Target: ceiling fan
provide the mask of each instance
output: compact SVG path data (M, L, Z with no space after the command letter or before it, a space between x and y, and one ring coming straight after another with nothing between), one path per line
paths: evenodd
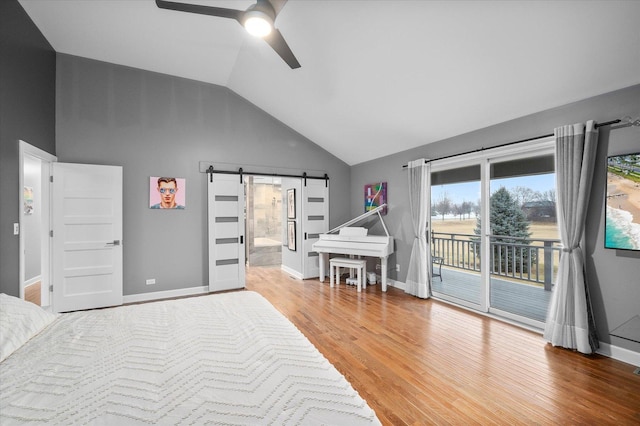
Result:
M288 0L257 0L257 4L251 5L246 11L224 8L184 3L162 0L155 0L159 8L234 19L244 26L247 31L251 34L263 38L290 67L291 69L295 69L301 66L278 29L274 27L274 22L277 16Z

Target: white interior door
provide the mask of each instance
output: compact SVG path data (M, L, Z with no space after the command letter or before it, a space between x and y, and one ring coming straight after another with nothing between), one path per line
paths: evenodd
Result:
M245 261L244 238L244 186L239 175L218 174L214 173L208 175L208 197L209 267L209 292L245 288Z
M329 231L329 195L328 180L308 179L305 185L302 186L302 231L303 279L319 277L319 254L312 249L312 244L319 240L319 234Z
M53 311L61 312L110 306L121 305L123 297L122 258L122 167L95 165L60 163L52 163L52 217Z

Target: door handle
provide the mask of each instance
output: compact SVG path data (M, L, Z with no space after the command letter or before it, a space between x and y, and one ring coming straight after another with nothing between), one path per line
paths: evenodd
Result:
M112 242L107 242L106 245L109 246L120 246L120 240L115 240Z

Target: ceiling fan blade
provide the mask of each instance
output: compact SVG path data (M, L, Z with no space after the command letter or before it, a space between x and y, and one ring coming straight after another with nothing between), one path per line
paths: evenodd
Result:
M296 58L278 29L274 28L271 33L264 38L264 39L292 69L300 68L301 65Z
M159 8L206 15L234 19L243 25L243 17L246 12L239 10L192 4L163 0L155 0L156 4ZM292 69L300 68L301 66L278 29L274 28L264 39ZM284 6L287 0L258 0L258 5L261 4L267 8L273 8L276 15Z
M206 15L234 19L241 23L241 21L244 11L239 10L191 4L162 0L156 0L156 4L159 8Z

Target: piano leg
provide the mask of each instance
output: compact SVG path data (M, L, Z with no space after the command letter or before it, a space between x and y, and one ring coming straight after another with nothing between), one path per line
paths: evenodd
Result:
M387 291L387 257L383 257L382 259L381 257L381 279L382 291L385 292Z
M325 276L325 266L328 262L327 263L328 257L328 253L319 253L319 276L320 282L324 282Z

